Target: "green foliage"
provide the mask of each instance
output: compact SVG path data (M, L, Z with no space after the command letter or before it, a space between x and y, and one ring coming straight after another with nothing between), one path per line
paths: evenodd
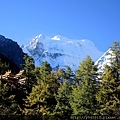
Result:
M14 73L18 73L19 71L19 67L11 61L5 56L1 54L0 55L0 74L4 74L6 71L11 70L13 74Z
M98 111L100 114L105 115L110 115L114 114L115 108L116 110L118 106L119 109L120 105L120 99L119 101L120 97L119 95L120 93L120 81L117 81L115 77L114 76L112 69L108 66L106 66L105 73L102 79L102 81L100 85L100 90L97 95L97 99L99 103L100 107Z
M103 76L102 77L102 81L100 85L99 91L97 95L97 98L99 106L98 113L104 115L120 115L119 110L120 112L120 43L118 42L114 42L112 47L111 48L113 52L111 58L110 57L111 62L111 66L106 66L105 72Z
M50 64L49 64L46 62L44 62L42 66L40 68L40 77L38 78L37 85L36 85L33 87L31 92L29 96L27 97L26 102L26 106L27 106L24 110L23 112L26 114L41 114L42 116L47 115L53 114L52 113L56 104L55 95L57 92L57 90L58 84L56 80L52 74L51 75L52 70Z
M78 80L78 84L79 83L86 78L93 80L95 80L96 79L98 74L97 74L96 70L97 72L97 68L94 64L94 63L90 57L91 56L87 56L86 59L81 62L79 68L76 72L76 79Z
M46 106L42 106L45 104L45 98L46 100L45 96L46 97L45 95L47 91L46 90L48 86L44 86L46 85L42 83L39 85L37 85L33 87L31 92L29 96L27 97L26 102L26 106L23 112L24 114L28 115L32 115L44 113L47 112L45 110Z
M73 80L75 76L75 75L72 71L70 67L68 66L66 70L65 71L65 75L64 76L65 80L71 81L69 82L72 84L73 84Z
M73 89L71 98L70 103L73 110L73 114L78 115L93 115L96 109L96 102L95 95L97 90L96 87L96 74L97 70L95 65L94 67L94 62L92 60L88 55L87 58L80 64L79 68L76 72L76 77L79 81L79 84Z
M54 113L55 115L64 116L70 116L72 112L72 111L69 101L72 90L72 87L69 80L67 80L62 83L64 84L61 84L58 90L58 93L55 98L56 98L57 104L55 108Z
M59 69L57 70L55 76L56 74L56 78L59 83L63 83L65 79L65 71L61 70L63 69Z
M34 75L36 75L35 72L35 67L33 58L29 56L25 55L24 57L25 63L23 66L24 66L24 74L27 79L26 80L26 84L25 82L26 86L27 92L30 93L32 89L32 88L37 82L36 76Z
M46 60L44 63L43 61L43 64L40 69L40 74L43 75L41 74L45 75L49 75L51 73L52 69L50 65Z
M11 114L19 114L20 112L20 108L15 99L15 95L12 95L11 92L11 86L10 88L7 84L3 84L1 80L0 81L0 112L1 116L2 114L6 115Z
M35 67L33 58L29 56L25 55L24 60L25 58L24 71L24 76L26 80L25 84L20 84L18 83L14 84L10 83L6 83L5 80L0 80L0 114L10 114L14 115L18 114L31 115L40 116L36 119L65 119L64 116L79 115L120 115L120 43L115 41L110 49L114 52L111 52L111 59L110 57L111 64L110 66L106 66L103 74L101 77L97 72L97 67L89 56L85 57L87 58L81 62L79 67L74 74L69 66L65 69L59 69L54 71L48 62L46 60L40 67ZM5 72L9 70L10 66L9 66L8 62L3 62L3 59L0 59L0 74L4 74ZM17 73L17 69L14 65L10 63L13 67L13 70L15 67L14 73ZM34 119L32 117L28 119ZM23 117L26 119L28 118ZM99 81L99 85L98 82Z
M4 74L6 70L7 71L9 67L9 65L8 64L1 62L1 59L0 61L0 74Z

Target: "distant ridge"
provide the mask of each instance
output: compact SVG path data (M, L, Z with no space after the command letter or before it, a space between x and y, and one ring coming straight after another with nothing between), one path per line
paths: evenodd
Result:
M22 48L24 52L33 57L35 61L36 66L39 66L43 63L41 62L47 61L50 63L53 68L59 68L57 67L63 68L67 66L70 66L73 70L77 69L80 62L88 55L95 61L104 53L100 51L96 48L96 47L93 42L85 39L83 40L75 40L69 39L60 35L53 36L52 38L44 35L43 34L39 34L41 35L38 35L33 39L30 41L30 43Z
M22 66L20 65L24 63L23 56L24 58L24 54L22 50L18 44L16 44L18 43L12 40L13 39L6 38L2 35L0 35L0 54L4 55L5 56L14 63L20 68Z

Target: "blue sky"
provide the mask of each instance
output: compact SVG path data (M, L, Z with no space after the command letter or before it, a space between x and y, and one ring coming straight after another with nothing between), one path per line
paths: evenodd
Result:
M49 36L60 35L65 36L71 39L87 39L93 41L98 48L98 49L102 51L107 51L108 47L112 45L113 41L120 41L120 0L0 0L0 34L1 34L16 41L21 45L22 44L26 44L33 38L37 35L42 33L43 34Z

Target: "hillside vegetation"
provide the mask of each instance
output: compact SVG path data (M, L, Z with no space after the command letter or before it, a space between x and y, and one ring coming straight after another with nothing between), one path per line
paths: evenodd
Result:
M11 83L7 84L2 78L0 81L0 114L8 115L23 115L26 120L29 114L29 119L55 119L60 120L65 119L72 119L72 117L80 115L87 115L85 116L92 115L120 115L120 43L116 41L111 47L114 55L114 61L112 56L111 59L111 66L106 66L104 72L102 75L97 72L97 67L94 63L90 56L86 56L86 58L79 65L79 67L74 73L69 66L64 69L53 70L51 66L47 61L43 62L42 66L36 67L35 66L33 58L27 55L24 56L25 64L23 64L24 72L24 76L26 80L24 84L16 83L18 84ZM1 60L0 69L2 75L5 71L12 70L12 72L16 74L19 70L16 65L7 60L4 56L0 55ZM13 116L18 117L20 116ZM86 118L81 118L84 119Z

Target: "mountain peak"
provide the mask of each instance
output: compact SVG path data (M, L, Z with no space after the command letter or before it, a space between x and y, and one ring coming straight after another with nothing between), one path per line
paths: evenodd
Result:
M59 40L57 41L61 40L65 40L63 41L67 40L67 38L60 35L56 35L50 39L55 40Z
M53 37L52 40L60 40L61 35L60 37L60 35L57 35Z
M64 37L60 35L57 35L51 38L49 37L44 36L41 34L32 39L32 41L27 46L22 49L34 58L36 66L40 66L44 61L46 61L51 64L52 68L56 68L58 65L60 68L64 68L65 66L69 66L74 70L78 67L79 63L88 55L95 61L102 55L102 52L97 49L94 44L94 43L90 41L85 39L86 40L74 40Z
M30 44L31 44L38 41L40 39L44 39L46 37L42 34L37 35L36 37L31 40Z
M45 38L46 37L42 34L40 34L38 35L30 41L29 45L27 45L33 47L31 48L36 48L36 47L38 43L43 41Z

